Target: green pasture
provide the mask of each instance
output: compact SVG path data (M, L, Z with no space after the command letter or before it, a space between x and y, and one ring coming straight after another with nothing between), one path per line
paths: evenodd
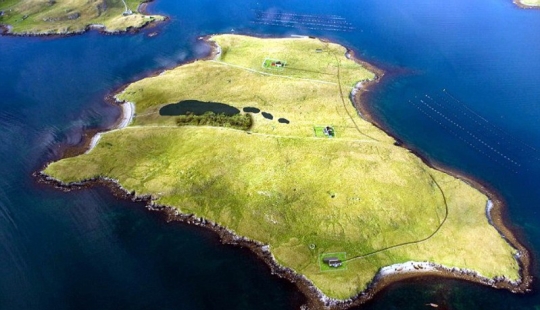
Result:
M211 39L221 46L222 52L218 60L230 64L256 70L261 70L261 60L271 57L273 59L286 61L286 70L271 72L276 74L299 78L321 80L338 84L337 73L340 67L340 81L344 87L353 87L358 81L374 79L374 73L369 71L357 64L354 60L344 57L347 50L342 46L336 44L308 38L262 39L253 37L220 35ZM320 54L317 49L323 50Z

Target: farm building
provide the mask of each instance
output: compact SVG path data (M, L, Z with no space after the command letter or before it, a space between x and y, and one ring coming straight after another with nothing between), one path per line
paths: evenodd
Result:
M328 266L332 267L337 268L341 266L342 266L342 261L336 257L327 257L323 259L323 262L327 264Z

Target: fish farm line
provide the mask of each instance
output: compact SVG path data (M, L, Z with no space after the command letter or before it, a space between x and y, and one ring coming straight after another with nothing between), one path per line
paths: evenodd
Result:
M251 23L264 25L306 29L315 30L350 32L356 28L344 18L336 15L317 15L297 14L268 11L264 12L262 11L254 11L255 15L255 19Z

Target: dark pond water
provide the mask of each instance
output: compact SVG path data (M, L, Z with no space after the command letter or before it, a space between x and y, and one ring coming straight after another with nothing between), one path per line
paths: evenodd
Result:
M249 113L259 113L260 111L260 109L253 107L244 107L243 110L244 112Z
M287 119L283 118L279 118L278 121L279 123L288 124L291 122Z
M223 103L213 102L204 102L196 100L186 100L173 104L169 104L164 106L159 110L159 114L165 116L170 116L185 115L189 113L196 115L202 115L208 112L212 112L216 114L224 114L230 116L240 113L240 110L232 106Z
M154 72L207 55L209 48L196 39L202 35L227 32L272 36L299 34L325 37L352 48L358 56L385 69L388 73L377 89L370 91L370 104L374 114L390 131L416 150L432 160L482 180L500 192L508 202L508 216L521 238L537 256L540 249L540 192L538 188L540 137L540 11L518 9L508 0L457 0L443 3L416 0L378 1L315 1L285 0L262 1L158 0L149 10L172 17L165 25L136 34L104 36L94 32L65 38L32 38L0 37L0 218L0 309L295 309L302 300L293 286L271 275L266 267L242 249L221 245L212 234L196 228L167 223L157 214L144 210L140 204L116 200L105 188L65 193L37 184L30 174L58 156L59 145L79 143L83 128L107 127L119 116L119 110L104 103L104 96L116 88ZM540 305L538 290L526 295L518 295L464 282L430 278L395 284L363 308L370 309L424 309L427 302L436 302L450 309L534 309ZM151 38L147 34L155 30L159 34ZM340 19L339 26L327 21Z
M274 118L272 114L267 112L262 112L261 115L265 118L271 120Z

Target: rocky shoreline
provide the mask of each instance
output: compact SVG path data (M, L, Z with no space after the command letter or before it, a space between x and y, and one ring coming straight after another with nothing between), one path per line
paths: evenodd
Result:
M12 32L13 28L11 25L5 24L0 24L0 35L12 36L27 37L62 37L82 34L92 30L95 30L102 34L107 35L111 35L129 33L138 33L140 30L163 23L169 19L169 17L165 16L163 21L149 21L145 22L142 26L138 27L129 27L124 31L119 30L113 31L109 31L104 25L100 24L89 24L83 29L76 31L54 32L42 32L38 33L28 32L14 33ZM155 0L146 0L140 4L137 9L137 12L144 15L147 15L147 8L149 3Z
M218 235L222 243L248 249L269 266L272 273L293 283L307 298L307 302L302 309L325 310L332 309L341 310L360 305L371 299L381 290L393 283L420 276L433 276L465 280L497 288L504 288L516 293L523 293L528 292L532 278L523 276L521 281L515 282L503 277L492 279L487 278L471 270L445 267L431 262L418 262L410 261L381 268L366 290L345 300L329 298L304 276L286 267L280 265L275 259L271 252L269 245L238 235L225 227L201 217L197 217L192 214L183 214L173 207L156 204L152 196L139 196L125 189L114 179L101 177L68 184L59 181L41 172L35 172L34 175L40 183L49 185L66 192L99 186L108 187L116 197L135 202L145 202L148 210L164 213L168 222L176 221L209 229ZM520 252L519 258L529 254Z
M122 187L115 179L100 177L67 184L53 178L40 171L33 174L40 182L64 191L78 190L98 186L108 187L114 195L122 199L145 202L148 209L152 211L163 212L166 216L168 222L177 221L206 228L216 233L224 244L229 244L246 248L253 252L269 266L272 273L295 284L308 300L302 309L345 309L362 304L371 299L381 290L391 284L403 280L421 276L433 276L465 280L497 288L504 288L516 293L524 293L529 291L532 282L530 254L526 247L519 243L515 235L505 223L504 208L505 204L496 192L483 185L478 181L436 164L407 147L403 146L418 156L429 166L459 178L488 196L491 203L486 206L486 215L491 223L508 243L518 250L516 257L520 266L521 281L515 282L503 277L492 279L487 278L471 270L446 267L429 262L408 262L389 266L381 268L367 288L358 294L345 300L339 300L328 297L304 276L286 267L279 265L275 259L268 245L238 235L233 231L212 221L189 214L183 214L173 207L156 204L153 196L137 196L135 192L130 192ZM376 86L385 72L354 57L354 53L349 50L346 55L376 74L376 78L372 80L359 82L353 89L350 97L360 116L386 132L376 121L369 112L362 98L370 88ZM96 129L92 131L86 131L84 141L78 146L66 149L62 157L76 156L89 150L96 135L100 133ZM123 112L117 123L107 131L117 129L128 124L132 117L134 109L122 106ZM200 38L212 46L212 52L204 59L212 59L219 55L219 47L207 37ZM111 93L105 100L110 103L126 105L130 103L119 103ZM404 144L393 136L396 141L396 146ZM127 85L117 89L115 93L122 91ZM154 75L160 74L156 71ZM125 114L129 112L131 116Z

